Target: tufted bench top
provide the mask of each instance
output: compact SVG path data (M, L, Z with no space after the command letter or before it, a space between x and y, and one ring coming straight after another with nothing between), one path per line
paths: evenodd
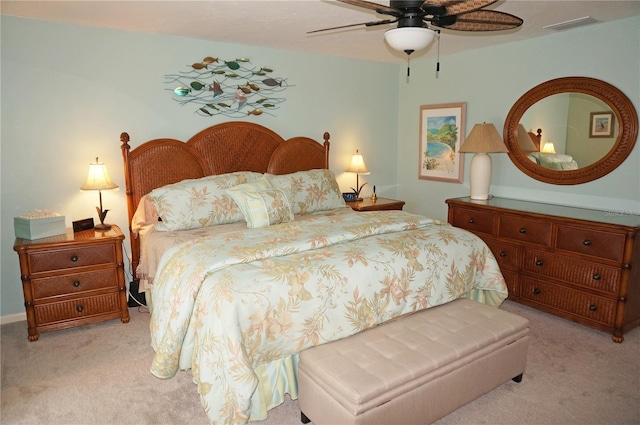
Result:
M405 316L347 338L304 350L300 356L300 369L355 416L390 400L472 361L528 335L528 320L517 315L467 299L460 299L455 301Z

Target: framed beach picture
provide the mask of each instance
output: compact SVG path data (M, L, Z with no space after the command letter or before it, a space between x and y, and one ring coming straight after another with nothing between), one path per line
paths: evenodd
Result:
M613 137L614 129L614 113L610 111L604 112L591 112L590 117L590 121L589 138L608 138Z
M419 173L419 179L444 181L461 183L463 179L463 165L464 155L460 153L460 148L464 142L465 132L466 103L456 103L420 106Z

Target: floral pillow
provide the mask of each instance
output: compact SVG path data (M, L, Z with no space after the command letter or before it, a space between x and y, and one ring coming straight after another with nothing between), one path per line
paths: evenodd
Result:
M317 170L302 171L285 175L277 175L265 174L271 184L275 188L282 189L291 201L292 210L294 214L300 215L329 210L345 207L345 203L336 180L333 172L327 169L315 169Z
M232 173L204 177L199 179L189 179L153 190L149 195L155 206L162 222L155 225L156 229L161 231L178 230L185 230L242 221L244 217L238 206L226 191L230 188L243 184L253 182L262 178L262 174L253 172L236 172Z
M227 191L236 202L243 214L248 228L258 228L291 221L294 217L289 199L283 190L270 188L261 190L254 190L246 188L233 188Z

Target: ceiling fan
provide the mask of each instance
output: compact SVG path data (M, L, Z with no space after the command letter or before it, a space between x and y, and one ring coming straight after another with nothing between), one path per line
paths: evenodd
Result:
M391 17L376 21L332 27L308 32L313 33L364 25L368 27L396 23L398 28L388 29L384 34L386 42L394 49L405 52L408 56L415 51L426 48L433 40L440 29L446 29L460 31L494 31L511 29L519 27L524 22L520 18L507 13L491 10L482 10L498 0L391 0L387 6L364 0L337 0L343 3L372 10L379 14Z

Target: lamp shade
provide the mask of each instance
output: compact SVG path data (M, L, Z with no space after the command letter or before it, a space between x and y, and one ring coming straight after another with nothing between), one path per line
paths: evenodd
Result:
M115 189L119 187L111 180L105 164L99 162L98 157L96 157L96 163L92 163L91 162L87 179L80 189L83 190L102 190Z
M542 148L541 151L543 153L555 154L556 153L554 144L550 141L549 141L545 143L544 144Z
M523 125L519 123L518 127L517 134L518 145L522 152L527 153L538 151L530 136Z
M369 171L366 166L363 157L361 153L357 150L355 154L353 154L350 165L346 171L349 172L355 173L359 175L368 175Z
M400 51L411 52L424 49L432 43L435 37L436 32L430 29L422 27L399 27L401 28L390 29L384 32L384 36L387 43L394 49Z
M487 153L508 152L508 150L494 125L490 123L483 123L481 124L475 124L465 141L460 150L460 152L467 153Z

